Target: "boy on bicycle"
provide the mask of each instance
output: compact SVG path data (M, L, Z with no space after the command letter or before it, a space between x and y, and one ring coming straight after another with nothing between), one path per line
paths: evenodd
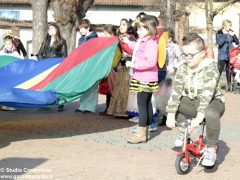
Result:
M217 63L212 59L206 59L205 45L204 40L196 33L189 33L183 37L183 44L182 48L183 52L183 58L186 62L178 68L173 85L172 91L170 96L163 95L159 98L160 102L159 106L162 113L167 114L167 121L166 123L169 128L175 127L176 120L179 121L183 121L187 115L192 118L191 124L191 128L196 128L205 118L206 122L206 149L202 163L205 166L214 166L217 157L216 152L217 145L220 132L220 118L223 114L225 110L225 99L219 85L219 73ZM175 143L180 141L183 142L183 137L181 134Z

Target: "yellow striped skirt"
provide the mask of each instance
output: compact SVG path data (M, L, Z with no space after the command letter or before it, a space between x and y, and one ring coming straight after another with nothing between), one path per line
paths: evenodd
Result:
M134 79L132 79L130 83L130 87L129 90L135 92L152 92L157 90L159 86L158 87L158 83L157 81L155 82L145 82Z

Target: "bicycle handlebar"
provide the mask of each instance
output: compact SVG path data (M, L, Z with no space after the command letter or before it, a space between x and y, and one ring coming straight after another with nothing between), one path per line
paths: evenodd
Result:
M192 125L191 124L191 119L187 119L186 121L180 122L176 122L176 126L185 127Z
M181 122L176 122L176 124L174 125L181 127L187 127L191 125L191 120L193 119L186 119L185 121ZM204 119L199 125L203 125L203 127L206 123Z

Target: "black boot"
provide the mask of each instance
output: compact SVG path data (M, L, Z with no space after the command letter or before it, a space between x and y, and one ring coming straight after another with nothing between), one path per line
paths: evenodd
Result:
M58 107L58 111L63 111L64 109L64 105L59 105Z

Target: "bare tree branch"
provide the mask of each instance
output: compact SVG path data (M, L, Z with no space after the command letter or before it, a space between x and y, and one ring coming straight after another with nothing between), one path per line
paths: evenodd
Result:
M219 7L217 8L213 11L211 16L214 17L215 16L220 12L230 5L235 3L240 0L230 0L226 2Z
M54 13L54 18L56 22L60 28L62 36L66 39L68 47L69 52L70 52L75 48L76 34L79 22L82 18L84 18L87 11L91 6L94 2L94 0L50 0L50 7L53 9Z

